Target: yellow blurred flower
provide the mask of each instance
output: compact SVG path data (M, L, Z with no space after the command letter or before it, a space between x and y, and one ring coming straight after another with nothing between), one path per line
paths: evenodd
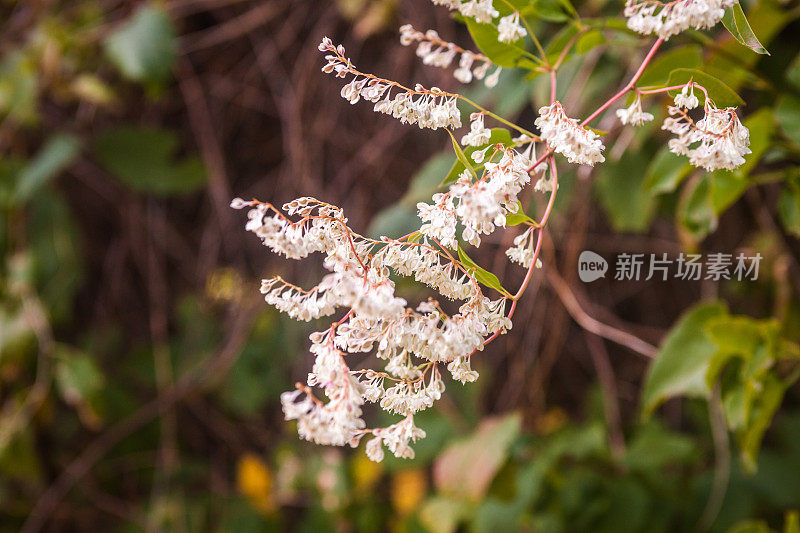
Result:
M424 498L427 492L427 476L425 471L421 469L409 469L399 471L392 477L391 488L391 501L394 508L399 515L406 515L417 508Z
M272 492L272 475L268 466L257 456L253 454L246 454L240 457L237 468L237 486L240 493L245 496L253 507L264 513L272 513L275 509L275 503Z
M382 465L371 460L363 453L357 453L354 458L351 466L355 493L361 497L373 489L380 479L383 471Z

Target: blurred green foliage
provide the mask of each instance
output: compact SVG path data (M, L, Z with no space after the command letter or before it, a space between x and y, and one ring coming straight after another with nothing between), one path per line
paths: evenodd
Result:
M452 385L457 409L427 411L418 417L429 436L418 444L414 461L369 462L361 450L322 449L298 441L290 425L265 417L274 412L308 332L259 307L229 370L207 375L184 399L232 450L221 459L231 482L209 483L213 450L193 450L175 467L173 487L154 499L147 488L157 468L151 452L160 446L160 417L154 416L123 437L107 460L99 461L92 482L125 501L132 514L116 531L138 530L143 522L158 530L255 531L672 531L692 529L702 518L715 477L715 445L707 411L716 391L741 459L731 462L724 497L711 531L799 531L800 492L800 412L781 403L798 377L800 321L796 292L769 317L753 318L718 301L692 307L673 327L644 377L640 418L624 428L625 450L612 450L600 393L592 392L580 418L553 407L527 427L518 414L487 417L480 386ZM224 310L248 305L247 294L256 292L237 270L218 268L196 292L168 305L173 324L162 346L145 340L134 344L114 322L99 330L75 331L74 302L88 275L82 234L65 194L72 164L96 163L118 187L161 202L203 192L208 172L174 124L156 126L134 118L90 131L53 130L43 119L42 100L106 110L124 108L131 92L142 89L149 106L174 88L179 34L162 2L142 2L119 20L88 1L46 13L0 61L0 117L14 138L0 164L0 531L16 531L54 480L87 443L136 416L161 388L153 362L161 352L170 355L169 370L176 382L194 374L230 333ZM796 7L766 0L730 12L725 24L735 38L697 34L673 40L642 77L643 87L701 78L719 105L736 105L746 96L745 122L751 133L753 155L735 172L700 173L666 150L651 128L636 132L624 154L598 169L592 191L615 231L645 233L659 220L672 220L687 249L696 249L748 190L763 186L776 193L777 237L795 246L800 232L800 63L796 45L775 40L800 14ZM589 100L602 98L620 78L634 38L604 2L589 2L595 17L580 19L569 1L511 1L543 36L548 58L556 59L574 37L578 44L566 57L564 77L575 79L590 52L602 45L610 55L583 88ZM522 68L503 77L496 90L470 89L470 97L491 103L502 116L520 114L545 87L524 42L499 44L493 27L466 21L474 43L498 65ZM371 235L403 235L416 227L415 206L464 169L472 149L460 154L442 153L423 165L404 198L374 218ZM361 3L375 15L364 33L378 32L394 9L392 2ZM557 209L566 209L579 180L567 171ZM788 282L767 272L761 290L770 294L787 290ZM659 412L662 403L679 398L684 412L678 421ZM501 289L501 280L469 259L484 284ZM254 432L264 448L257 453L242 444L240 433ZM492 132L493 141L511 143L511 133L499 127ZM84 504L91 487L85 487L76 504ZM262 425L286 430L259 434Z

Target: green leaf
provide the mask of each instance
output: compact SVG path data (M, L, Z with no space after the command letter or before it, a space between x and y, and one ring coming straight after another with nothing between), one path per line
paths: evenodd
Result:
M722 22L725 27L739 43L749 48L759 54L769 55L769 53L755 35L739 3L737 2L725 12Z
M458 160L471 174L473 179L477 179L478 177L475 169L469 159L464 153L459 144L456 140L452 132L448 128L447 132L451 138L453 148L456 154Z
M795 143L800 144L800 97L790 94L784 94L779 97L775 110L775 116L778 123L783 131L789 139Z
M45 184L56 176L72 162L80 150L80 142L78 138L70 134L57 134L50 138L35 156L27 164L21 171L17 179L14 201L18 203L24 203L33 197Z
M671 72L679 68L697 68L701 66L702 62L702 48L696 45L688 45L671 49L657 56L647 67L645 71L638 81L637 86L642 87L653 86L662 87L667 85L669 78Z
M664 401L679 396L708 397L710 391L705 380L710 360L717 351L717 345L704 333L704 327L711 319L728 314L725 306L720 303L711 303L698 306L684 314L668 335L648 370L642 395L642 408L645 415L649 415Z
M38 121L39 116L38 105L40 60L26 49L13 51L4 56L4 60L0 64L0 116L7 117L24 124L32 124Z
M562 52L566 47L578 33L580 31L577 24L573 23L563 27L551 40L547 45L545 49L548 61L552 64L556 62ZM574 48L570 51L574 53Z
M596 47L606 43L607 41L602 32L593 29L580 36L576 42L575 47L577 54L584 54Z
M738 107L745 103L733 90L720 80L700 70L688 68L679 68L671 71L669 77L667 84L670 86L685 84L692 80L703 87L708 91L710 97L718 107ZM695 94L702 104L705 100L704 94L696 89ZM678 89L669 92L673 96L679 93Z
M559 23L570 20L570 15L565 8L564 3L558 0L534 0L532 4L531 10L534 15L539 18L546 21ZM572 10L574 13L574 8Z
M532 218L525 214L524 210L518 201L518 211L515 213L509 213L506 217L506 227L514 226L525 223L532 224L536 223Z
M479 151L493 144L502 144L509 147L512 143L511 133L507 129L501 128L492 128L489 141L484 145L477 147L470 146L463 150L463 153L470 164L472 161L471 157L474 152ZM442 186L455 181L460 175L467 168L459 157L450 169L447 175L441 183ZM472 167L476 173L484 168L484 163L472 165Z
M645 172L645 187L650 193L655 195L673 192L684 178L691 172L692 167L685 157L679 156L671 152L667 146L662 147L648 166Z
M758 455L764 435L782 402L786 389L786 385L776 377L770 374L762 384L762 388L754 403L747 427L737 435L742 452L742 461L746 471L753 473L756 469Z
M459 244L458 250L459 260L464 266L475 278L478 282L490 288L492 288L504 294L509 294L507 290L504 289L496 275L484 269L475 263L466 253Z
M695 454L694 443L690 437L669 431L664 426L658 419L653 419L640 427L631 441L625 456L625 461L629 468L637 472L657 471L670 465L685 463Z
M455 533L460 522L470 515L471 511L471 507L467 502L457 499L437 495L426 501L421 508L419 513L421 523L432 533Z
M89 355L64 344L57 344L54 354L56 359L55 372L55 381L62 396L66 402L76 408L82 422L88 427L97 429L102 422L102 394L105 387L105 379L95 362Z
M175 160L175 153L178 147L178 139L174 132L155 128L123 126L108 130L98 136L94 145L95 154L103 167L133 190L165 196L190 192L202 187L206 179L205 167L197 157L190 157L180 160Z
M781 220L786 230L800 238L800 189L796 188L784 188L781 192L778 204L778 209Z
M678 217L682 227L696 238L701 238L716 229L718 222L716 213L713 206L711 195L711 179L702 179L690 185L692 187L687 199L681 202L678 209Z
M83 273L83 256L80 245L80 232L69 208L63 200L48 189L44 189L36 196L36 200L28 204L30 215L26 230L26 235L32 257L37 290L49 313L51 322L57 323L61 321L74 318L73 297L81 285Z
M645 187L645 179L640 169L644 168L647 163L644 155L640 151L627 150L618 161L610 161L598 169L600 173L595 183L596 190L601 203L613 226L618 231L645 231L649 226L655 213L655 202L652 196Z
M514 43L506 43L498 41L499 33L496 27L492 24L479 23L474 18L460 17L466 24L474 42L481 52L489 58L496 65L506 68L512 68L516 67L519 60L525 56L529 57L525 52L524 45L524 41L520 39Z
M177 47L174 27L166 12L153 4L143 4L128 22L109 35L105 43L105 54L123 76L133 81L154 84L159 84L165 81L171 73L175 59Z

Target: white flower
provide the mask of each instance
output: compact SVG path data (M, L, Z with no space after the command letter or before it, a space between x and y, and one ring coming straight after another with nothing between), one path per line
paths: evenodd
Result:
M451 42L444 41L434 29L423 33L414 29L412 25L406 24L400 28L400 41L403 46L408 46L417 43L416 55L420 57L425 65L443 68L448 68L459 55L458 67L453 73L454 77L462 83L469 83L474 79L484 79L486 72L492 63L485 55L466 50Z
M419 231L424 235L433 238L440 242L442 246L455 250L457 249L455 208L449 195L438 193L433 196L434 205L430 205L423 202L417 203L418 216L424 222Z
M461 127L461 116L456 104L456 96L435 87L428 89L418 84L413 89L399 89L392 97L392 91L396 84L388 80L365 74L357 70L349 59L345 55L345 50L341 45L335 46L326 36L318 48L322 51L330 53L324 57L329 62L321 69L327 73L333 73L338 77L345 78L352 76L350 82L344 85L341 91L341 96L352 104L364 99L374 103L374 111L390 115L404 123L416 124L421 128L439 129L443 127L455 129ZM425 52L425 56L431 63L449 64L448 53L444 49L440 52L434 51ZM426 45L433 45L426 41Z
M520 14L516 11L513 13L500 19L497 28L499 33L498 37L498 41L508 43L513 42L526 36L527 34L526 30L520 25L519 20Z
M498 83L500 72L503 69L499 66L493 73L488 76L484 82L485 86L491 88L495 87Z
M639 126L654 119L653 115L642 110L641 103L641 99L638 94L629 108L618 109L616 113L621 123L624 125L631 124L629 125Z
M694 92L694 84L691 82L684 86L679 94L675 96L674 100L675 106L687 109L693 109L699 106L699 101Z
M491 135L491 130L487 129L484 124L484 115L481 111L471 114L470 132L461 138L461 144L467 146L481 146L489 142Z
M375 462L381 462L384 457L384 453L382 443L382 439L379 437L375 437L369 441L366 446L366 453L369 459Z
M506 254L510 260L519 264L528 269L533 262L535 252L534 229L531 227L513 240L514 246L506 250ZM537 257L537 268L541 268L541 262Z
M660 37L667 40L672 36L682 32L690 28L701 29L709 28L717 24L723 17L726 9L736 4L738 0L675 0L666 4L647 0L627 0L624 13L628 20L627 24L630 29L642 34L656 33Z
M479 376L478 372L471 369L470 366L470 357L458 357L448 364L447 368L451 372L453 379L462 382L462 383L473 382L477 380Z
M470 0L458 4L457 9L463 16L474 18L477 22L484 23L491 23L493 18L498 16L499 13L493 6L492 0Z
M476 246L480 244L480 234L491 234L497 226L505 226L506 216L516 211L519 205L517 195L530 180L527 170L529 160L511 148L502 148L503 157L496 163L488 162L484 164L484 173L481 179L473 183L468 169L451 185L449 194L452 199L456 214L464 226L462 237L467 241Z
M669 141L669 149L674 153L687 156L692 165L711 171L722 169L732 170L744 163L744 155L751 153L749 146L749 131L739 120L734 108L718 109L708 100L704 108L705 116L695 124L683 109L676 107L669 107L669 116L665 120L661 128L677 135Z
M552 105L539 108L540 115L535 121L535 125L541 130L541 136L550 146L554 151L563 155L572 163L592 165L605 160L602 154L603 145L597 134L587 128L580 126L577 119L567 117L561 104L556 101Z
M383 443L396 457L414 459L414 452L409 443L425 437L425 432L414 425L413 415L409 415L400 422L385 428L374 429L372 434L381 439ZM377 453L374 446L370 459L375 460L383 455Z

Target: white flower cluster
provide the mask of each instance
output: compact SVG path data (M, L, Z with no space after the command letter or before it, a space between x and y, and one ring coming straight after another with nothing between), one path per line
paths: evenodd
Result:
M459 128L461 124L461 117L457 106L456 95L441 90L435 87L428 89L418 84L411 90L395 82L358 71L346 56L343 45L335 46L329 38L325 37L319 46L319 51L330 52L324 57L328 62L321 70L326 73L332 73L341 78L353 77L341 90L341 96L353 105L362 99L373 102L375 111L390 115L404 123L416 124L421 128ZM392 95L393 90L397 91Z
M491 137L491 130L485 127L484 114L481 112L471 114L470 132L461 138L461 145L477 147L482 146L488 143Z
M494 8L492 0L432 0L433 4L444 6L451 10L457 11L466 17L474 18L477 22L484 23L491 23L494 18L499 16L499 12Z
M631 125L638 126L642 125L646 122L652 121L654 117L651 113L645 112L642 109L640 96L637 94L632 104L627 108L617 110L616 114L623 125Z
M513 242L514 246L506 250L506 255L511 261L519 264L528 269L533 262L535 255L534 227L530 227L524 232L515 238ZM537 268L541 268L541 261L537 258Z
M425 223L420 230L423 235L439 240L443 246L454 249L457 245L454 232L456 217L464 227L461 238L478 247L481 241L480 234L491 234L497 226L505 226L507 216L518 211L520 205L517 195L530 180L530 176L527 170L531 160L513 149L497 145L497 150L503 155L498 162L485 162L482 177L474 182L470 171L466 169L451 186L449 192L433 195L433 206L422 202L417 204L419 216Z
M632 30L645 35L653 33L666 40L673 36L690 28L701 29L713 27L723 18L726 9L736 4L738 0L677 0L667 3L651 0L627 0L624 14L628 19L627 25Z
M695 123L687 113L689 106L696 107L698 102L693 93L687 96L685 86L683 92L674 98L676 105L668 108L670 116L665 119L662 129L672 132L677 136L669 141L669 150L676 154L687 156L691 164L709 171L722 169L733 170L745 162L744 155L751 153L749 131L740 121L734 108L717 109L707 98L704 108L704 117Z
M500 19L497 28L499 33L498 37L498 41L506 43L511 43L526 36L527 32L520 24L520 16L519 12L515 11L513 13Z
M435 247L422 230L418 239L376 241L357 234L347 226L347 219L338 207L307 197L283 205L283 212L266 203L236 199L230 205L239 209L249 207L247 229L257 235L268 248L287 257L299 259L317 251L324 254L323 266L331 272L315 287L307 292L276 277L261 283L266 301L295 319L308 320L332 314L339 306L350 310L328 329L310 335L315 362L306 382L280 397L287 420L297 420L298 436L314 443L356 446L367 433L374 435L366 450L371 459L380 460L384 446L398 457L414 457L410 444L426 434L414 425L413 414L428 408L440 399L445 387L441 372L445 365L454 379L466 384L479 376L470 366L470 355L482 349L488 336L505 333L512 325L506 314L506 297L494 301L484 295L473 275L444 249ZM412 309L396 295L394 283L388 278L391 271L429 285L446 298L462 301L456 314L447 315L435 300L429 300ZM496 191L483 201L510 202L520 187L500 181L524 181L517 175L526 165L509 153L499 163L493 164L485 181L507 191L505 196ZM361 417L364 402L378 402L383 410L406 417L400 422L385 428L367 429ZM345 359L351 354L370 352L385 363L385 370L351 370ZM320 387L328 401L316 399L311 388ZM444 239L451 246L456 246L452 223L450 239ZM447 231L443 228L435 233L440 236ZM292 222L290 215L300 218Z
M544 106L539 109L539 116L535 121L535 125L541 130L541 138L556 152L565 156L572 163L592 165L605 160L602 154L603 146L598 135L589 129L580 125L577 119L567 117L560 102L556 101L551 106Z
M502 67L497 67L493 73L487 76L488 70L494 65L485 55L466 50L450 42L442 40L436 31L431 29L424 33L415 30L412 25L406 24L400 28L400 41L403 46L408 46L414 43L419 43L416 50L416 55L421 58L424 64L442 68L449 68L455 59L459 58L458 67L453 73L454 77L462 83L470 83L473 79L484 80L484 84L490 88L496 86Z

